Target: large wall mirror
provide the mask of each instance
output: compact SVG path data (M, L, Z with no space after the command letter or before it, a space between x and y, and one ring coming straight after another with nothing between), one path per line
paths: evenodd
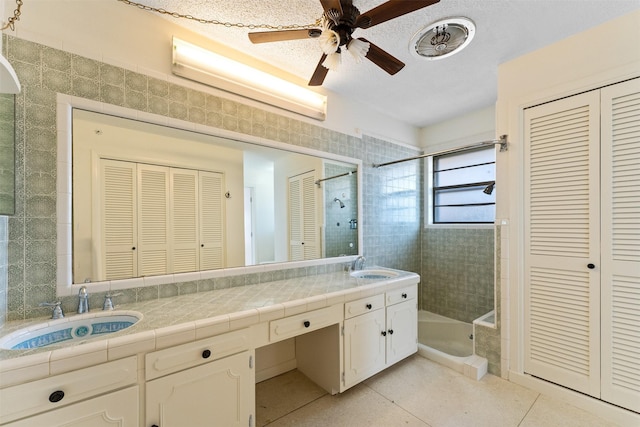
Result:
M264 145L192 130L186 130L74 108L72 113L72 219L73 283L95 282L255 265L327 258L358 254L358 160L302 149L297 152L281 143Z
M15 95L11 94L0 94L0 215L13 215L15 211L15 141Z

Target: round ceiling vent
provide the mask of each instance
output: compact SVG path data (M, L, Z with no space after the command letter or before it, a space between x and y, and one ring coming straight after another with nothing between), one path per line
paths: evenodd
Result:
M469 19L460 17L444 19L431 24L416 33L411 40L410 45L410 50L413 55L419 58L430 60L435 60L444 58L452 55L460 51L470 43L475 34L475 24Z

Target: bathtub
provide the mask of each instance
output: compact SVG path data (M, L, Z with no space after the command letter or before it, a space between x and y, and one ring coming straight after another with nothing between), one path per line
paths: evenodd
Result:
M418 353L422 356L442 365L446 366L474 379L479 379L486 374L488 363L486 359L473 354L473 325L426 311L420 310L418 314Z

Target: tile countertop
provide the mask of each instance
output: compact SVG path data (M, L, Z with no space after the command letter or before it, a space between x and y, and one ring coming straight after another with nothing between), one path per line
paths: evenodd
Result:
M137 311L145 316L133 326L108 336L26 350L0 350L0 384L4 387L7 381L14 383L7 373L16 373L29 371L30 376L38 377L36 366L42 371L49 369L47 375L68 371L70 358L76 360L75 369L143 352L151 351L205 338L257 324L365 297L419 282L420 276L410 272L388 269L397 272L398 276L386 279L357 279L344 272L331 273L283 280L185 295L116 306L117 311ZM0 331L0 337L19 329L49 320L40 318L21 321L7 322ZM64 367L55 368L55 361L64 361ZM67 318L72 319L76 314L71 314Z

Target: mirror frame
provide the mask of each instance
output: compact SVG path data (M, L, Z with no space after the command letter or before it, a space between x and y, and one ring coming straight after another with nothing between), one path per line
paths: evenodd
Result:
M3 93L1 101L2 118L0 118L0 125L6 125L6 128L2 127L3 137L8 136L7 141L7 145L0 145L0 154L7 166L6 170L0 166L0 186L8 190L0 194L0 215L10 216L15 215L16 203L16 199L15 195L16 191L16 147L15 142L16 132L15 128L16 94L11 94Z
M199 133L238 141L342 162L355 164L360 175L357 180L357 217L363 219L362 204L362 160L280 142L263 138L181 120L68 95L57 93L57 281L57 297L76 295L83 283L73 283L72 188L72 110L76 108L188 131L194 131ZM292 268L350 262L363 252L363 236L362 227L358 227L358 255L300 261L278 262L252 266L223 268L223 269L116 280L90 283L92 292L99 292L192 281L201 279L248 274Z

